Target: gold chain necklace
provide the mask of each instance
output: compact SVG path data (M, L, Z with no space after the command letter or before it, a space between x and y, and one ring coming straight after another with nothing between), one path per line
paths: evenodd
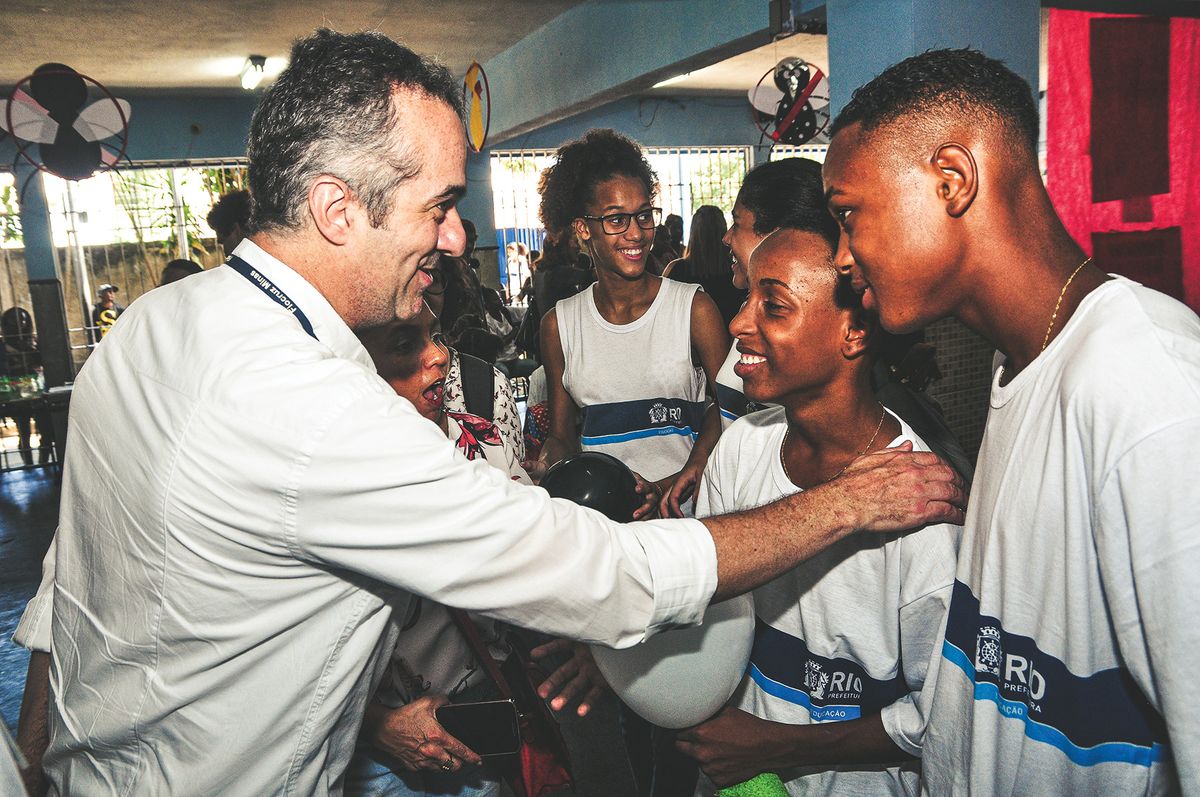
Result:
M864 455L870 450L878 435L887 416L886 408L881 404L881 416L876 428L866 445L860 453L849 460L835 475L816 484L824 484L835 480L845 473L849 466L858 458ZM786 445L790 432L790 428L785 431L785 435L780 450L780 463L789 482L795 484L789 473L785 456Z
M1093 260L1090 256L1081 263L1076 268L1067 279L1060 292L1041 347L1041 352L1046 349L1057 318L1057 315L1068 288L1078 273Z

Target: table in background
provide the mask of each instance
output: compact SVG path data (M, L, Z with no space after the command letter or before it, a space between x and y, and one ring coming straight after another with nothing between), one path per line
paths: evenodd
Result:
M22 395L20 391L0 391L0 415L9 418L28 417L37 423L41 448L49 443L51 450L50 460L45 463L11 465L8 456L11 452L5 451L0 463L0 471L6 471L62 464L63 444L66 438L67 418L71 393L69 389ZM18 449L18 461L22 460ZM33 460L32 450L29 457Z

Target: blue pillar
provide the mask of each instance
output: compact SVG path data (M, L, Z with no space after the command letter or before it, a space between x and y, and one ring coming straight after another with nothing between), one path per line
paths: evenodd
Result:
M971 47L1005 62L1008 67L1028 81L1036 95L1038 84L1040 0L829 0L826 4L832 110L835 115L847 104L854 89L865 84L889 66L926 50L953 47Z
M28 279L59 279L59 266L57 253L53 245L50 216L42 179L31 166L22 162L17 169L15 176L19 203Z
M34 316L47 386L54 386L73 381L75 370L69 343L68 328L57 254L53 241L49 211L41 177L28 164L21 164L16 173L18 190L24 186L24 191L19 193L20 211L27 274Z

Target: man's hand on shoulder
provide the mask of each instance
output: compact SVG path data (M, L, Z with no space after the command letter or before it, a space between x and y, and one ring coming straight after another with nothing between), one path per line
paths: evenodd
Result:
M912 444L906 442L900 446L863 455L854 461L839 478L812 489L808 493L820 493L822 499L830 501L834 511L845 513L847 526L864 531L891 532L920 527L932 523L964 524L967 496L963 479L946 463L934 453L912 451Z

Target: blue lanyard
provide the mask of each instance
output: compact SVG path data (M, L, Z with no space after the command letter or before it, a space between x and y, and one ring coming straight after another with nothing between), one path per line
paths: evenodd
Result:
M241 258L232 254L225 263L233 269L275 302L294 315L306 333L315 339L317 339L312 325L304 313L284 291L276 286L264 275Z

